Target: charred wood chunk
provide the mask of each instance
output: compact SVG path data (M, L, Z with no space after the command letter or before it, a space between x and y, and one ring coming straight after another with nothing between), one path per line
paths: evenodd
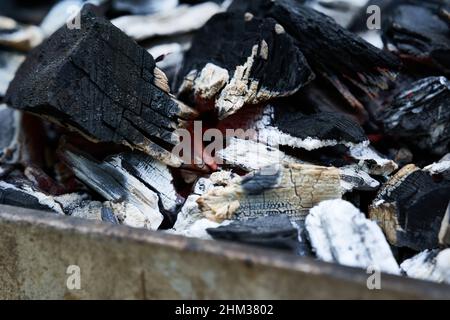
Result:
M401 56L416 61L434 65L441 73L450 74L450 62L448 58L450 54L450 14L450 6L448 2L444 1L421 1L411 2L398 3L388 15L388 19L384 22L383 38L389 49L397 53Z
M214 239L221 240L227 240L234 241L261 246L275 248L293 250L297 249L298 239L298 231L293 225L288 216L267 216L263 217L253 218L242 221L234 221L228 225L207 229L207 231Z
M448 222L444 219L447 207L450 200L450 182L446 181L436 182L428 172L421 170L413 165L408 165L403 168L386 183L380 190L369 211L371 219L377 221L385 233L389 242L398 247L407 247L419 251L436 248L439 244L439 234L446 231L442 231L442 227L448 226Z
M442 250L435 249L433 250L426 250L405 261L400 265L403 271L410 277L424 280L450 284L450 249Z
M362 213L350 203L343 200L330 200L321 203L310 210L310 214L306 218L306 226L312 247L319 259L329 262L336 262L344 265L364 268L373 267L379 268L381 271L394 274L400 274L399 267L384 236L382 231L376 223L365 218L364 214Z
M295 46L294 39L284 32L283 28L272 19L255 18L251 15L228 13L214 15L195 36L191 49L187 54L181 72L181 81L178 85L179 95L193 96L195 101L204 103L213 102L220 118L222 119L234 113L246 104L257 104L278 97L291 95L311 80L313 75L301 51Z
M128 145L154 156L171 165L179 166L182 162L162 147L174 145L178 138L172 133L177 124L177 119L192 116L191 110L170 97L165 75L157 68L151 55L106 20L95 16L86 5L81 14L81 28L71 30L65 25L29 55L18 71L8 90L6 100L12 107L44 117L78 131L95 141L112 142Z
M297 44L316 74L320 74L325 78L344 96L351 106L360 111L364 108L361 102L356 98L351 86L358 88L370 96L374 96L380 89L388 89L389 81L395 78L395 73L400 69L399 61L392 55L373 46L354 34L339 26L332 18L305 6L294 0L285 0L273 1L269 0L243 1L234 1L228 11L249 12L256 16L273 17L292 36L297 40Z
M450 108L448 108L448 103L450 99L450 81L444 77L430 77L418 81L412 84L411 88L400 94L395 98L391 106L385 109L379 116L384 125L386 133L401 138L409 145L434 154L443 155L449 152L450 148Z
M341 198L343 192L340 179L340 171L336 168L331 168L310 165L292 164L283 164L283 165L267 167L249 174L243 178L224 187L216 187L203 194L197 201L203 214L208 218L214 221L221 221L232 218L237 219L244 219L267 215L276 215L285 214L292 217L304 217L310 208L324 200Z
M117 206L123 206L114 211L123 212L122 222L134 227L140 227L155 230L160 226L163 220L163 216L160 212L159 205L159 198L157 194L123 168L121 164L121 159L117 157L112 157L101 163L72 151L66 150L61 156L68 166L79 179L107 200L118 202Z

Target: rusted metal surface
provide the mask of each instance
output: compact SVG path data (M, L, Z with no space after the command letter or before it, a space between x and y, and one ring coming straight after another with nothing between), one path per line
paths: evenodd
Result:
M273 251L221 242L190 239L167 234L64 217L49 213L4 206L0 206L0 299L93 299L97 298L108 299L124 298L129 299L281 299L351 298L355 299L376 298L450 298L450 286L385 275L381 277L381 290L368 290L366 284L368 275L362 270L332 265ZM81 272L81 290L69 290L66 285L67 277L66 272L69 265L79 265Z

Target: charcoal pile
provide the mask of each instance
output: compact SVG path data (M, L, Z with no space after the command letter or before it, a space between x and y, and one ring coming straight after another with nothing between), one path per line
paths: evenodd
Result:
M0 11L0 204L50 211L55 214L203 239L236 242L358 268L376 268L387 273L433 281L450 283L450 65L450 10L447 1L323 1L267 0L201 1L191 5L191 1L43 1L38 5L10 1ZM376 4L383 10L382 29L365 32L367 6Z

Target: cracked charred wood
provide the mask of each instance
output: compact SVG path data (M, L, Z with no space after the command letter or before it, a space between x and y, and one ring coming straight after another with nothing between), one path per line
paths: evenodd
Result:
M319 259L328 262L335 262L348 266L365 268L372 267L377 268L382 271L393 274L400 274L400 269L384 236L382 231L376 223L365 218L364 214L362 213L350 203L346 201L338 199L334 200L325 201L311 209L309 214L306 218L306 226L313 250Z
M435 248L439 246L439 234L443 232L442 230L448 223L444 218L448 204L450 200L450 181L434 181L432 177L428 172L421 170L414 165L407 165L399 171L386 183L382 187L373 203L369 209L370 218L378 223L384 231L389 242L393 245L399 247L407 247L419 251Z
M111 142L123 144L142 151L172 166L180 166L182 161L164 148L170 149L179 141L174 131L180 119L191 118L195 113L189 108L171 97L165 75L156 67L152 56L125 35L108 21L93 14L89 6L85 6L81 14L81 29L70 30L65 25L31 53L19 69L7 92L6 102L14 108L32 113L77 131L94 141Z
M239 12L248 12L256 16L271 17L278 21L288 33L297 40L297 44L316 74L320 75L334 86L354 109L358 112L364 113L364 107L357 97L355 92L361 91L370 97L376 96L379 90L388 89L390 81L394 79L400 67L400 63L396 57L371 45L358 36L348 31L335 23L333 19L323 14L305 6L294 0L280 0L276 1L266 0L250 1L234 0L228 11Z
M0 53L0 102L5 95L8 87L21 63L24 61L25 57L24 55L19 53L8 51L1 50Z
M432 250L426 250L405 261L400 265L403 271L409 277L430 281L450 284L450 249L440 251L437 249Z
M387 13L388 17L384 23L383 35L383 39L388 49L394 52L404 59L412 60L416 62L434 65L433 66L442 74L450 75L450 61L447 59L450 54L450 3L443 1L400 1Z
M110 21L126 34L137 41L141 41L151 38L168 36L183 33L188 33L199 29L214 15L221 11L220 6L212 2L208 2L192 6L181 6L169 11L151 15L141 15L121 16Z
M183 203L184 199L177 193L173 184L173 178L167 166L161 162L141 153L133 152L135 153L123 153L111 159L117 161L120 166L142 182L147 186L157 193L161 201L161 205L163 209L172 212L174 211Z
M297 251L298 243L298 231L287 216L279 215L281 216L269 216L253 218L241 221L234 221L227 225L214 228L210 228L206 230L215 240L226 240L233 241L260 246L274 248L291 250L292 251Z
M121 208L116 209L124 214L118 219L127 225L155 230L160 226L163 221L163 216L160 212L158 204L160 200L157 194L123 168L121 164L121 159L117 157L110 158L101 163L69 150L66 150L60 153L63 160L79 179L107 200L119 202L116 205Z
M203 194L197 201L202 212L209 219L220 222L226 219L244 219L267 215L276 215L285 214L292 217L304 217L310 208L324 200L341 198L343 192L340 179L340 171L336 168L331 168L310 165L292 164L279 165L267 167L253 172L238 180L224 187L216 187Z
M413 83L410 88L396 97L390 106L385 109L380 113L379 117L384 125L385 132L393 136L398 137L406 144L437 155L443 155L449 152L450 142L450 110L447 103L450 99L450 81L444 77L429 77Z
M313 75L302 53L295 45L294 41L275 20L257 18L248 14L220 13L211 18L202 29L197 32L193 40L192 46L185 58L183 66L180 72L180 80L177 86L179 96L195 101L197 105L214 105L220 120L234 113L245 105L255 105L277 97L287 96L294 93L312 79ZM213 47L210 41L214 41Z

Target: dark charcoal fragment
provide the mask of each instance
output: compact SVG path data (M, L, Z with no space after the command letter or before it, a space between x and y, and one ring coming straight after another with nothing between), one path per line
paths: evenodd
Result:
M430 174L422 170L418 169L413 165L408 165L401 170L383 186L370 209L370 217L379 223L386 235L389 242L398 247L408 247L418 251L435 248L439 246L439 235L442 225L448 225L444 218L450 199L450 181L435 182Z
M277 97L291 95L311 80L313 75L303 55L294 43L294 39L286 33L283 28L272 19L261 19L248 14L221 13L214 16L207 23L196 35L193 41L192 47L186 56L183 67L180 72L181 78L177 87L181 95L193 95L197 102L215 102L215 106L221 119L234 113L245 104L257 104Z
M394 100L391 106L382 111L379 117L384 125L386 133L402 139L406 144L426 151L438 155L442 155L449 152L450 137L450 110L449 106L450 96L450 81L444 77L430 77L418 81L412 84L410 89L398 95Z
M207 229L207 231L212 237L216 239L236 241L249 244L268 247L284 249L295 249L298 244L298 231L293 225L287 216L267 216L265 217L255 218L242 221L235 221L228 225Z
M392 11L388 15L387 21L384 22L384 31L383 29L384 40L389 49L397 53L402 57L429 64L432 64L439 69L441 73L450 74L450 30L449 26L450 22L450 3L443 1L403 1L393 6Z
M132 146L158 158L171 165L178 166L182 163L176 159L161 146L169 147L177 142L173 134L177 118L193 116L190 109L174 100L167 94L168 88L164 74L156 68L153 57L105 19L95 16L88 5L82 10L81 23L82 28L70 30L65 26L52 35L49 39L30 54L17 73L7 92L6 101L12 107L44 117L81 132L94 141L113 142Z
M277 1L265 0L251 1L235 0L229 9L230 11L249 12L257 16L270 17L275 18L297 41L297 45L306 57L314 72L320 74L331 83L347 100L357 110L363 112L364 107L351 91L346 82L358 88L369 96L374 96L381 89L388 89L389 81L393 79L400 66L396 57L371 45L359 37L336 24L333 19L301 4L294 0L281 0Z

